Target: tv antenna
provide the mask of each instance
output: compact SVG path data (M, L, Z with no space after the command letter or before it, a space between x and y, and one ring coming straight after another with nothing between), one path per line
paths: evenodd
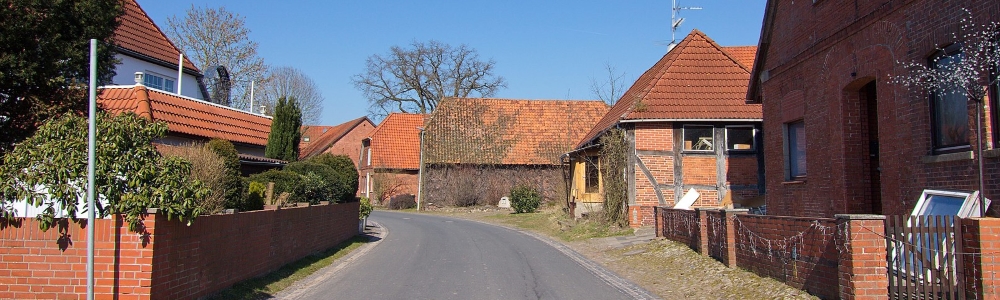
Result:
M671 15L671 35L672 40L668 45L668 52L674 48L678 43L676 39L676 31L686 19L679 17L681 10L701 10L704 8L695 6L689 7L685 7L679 6L678 0L672 0Z

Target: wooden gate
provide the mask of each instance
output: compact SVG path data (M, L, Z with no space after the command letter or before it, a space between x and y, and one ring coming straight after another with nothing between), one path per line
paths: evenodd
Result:
M885 227L888 261L889 299L966 299L962 257L960 253L962 248L962 232L956 216L888 216Z

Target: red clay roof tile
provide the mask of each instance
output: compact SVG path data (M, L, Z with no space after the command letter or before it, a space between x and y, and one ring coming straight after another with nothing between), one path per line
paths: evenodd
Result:
M420 142L420 130L424 125L425 114L392 113L383 120L372 132L369 136L371 151L371 164L376 168L419 170Z
M180 52L177 47L173 44L150 18L135 0L124 0L122 3L124 12L120 19L120 24L116 29L112 40L118 46L127 50L176 66ZM186 57L184 57L184 67L193 71L200 73L199 69Z
M585 136L577 145L578 148L590 143L606 130L623 120L667 119L671 120L714 119L751 119L758 120L763 117L760 104L747 104L745 98L751 69L756 51L756 46L721 47L699 30L693 30L690 34L641 76L636 81L610 110Z
M132 87L125 87L119 86L102 88L99 92L97 100L102 109L112 114L116 114L130 111L142 115L143 107L148 107L152 120L167 122L169 131L179 133L208 138L218 138L237 143L265 146L270 132L271 118L242 111L206 102L136 85Z
M559 165L559 156L573 149L573 145L608 111L608 107L603 101L546 100L524 100L477 98L449 98L442 101L428 120L425 141L425 162L432 163L502 164L507 165Z

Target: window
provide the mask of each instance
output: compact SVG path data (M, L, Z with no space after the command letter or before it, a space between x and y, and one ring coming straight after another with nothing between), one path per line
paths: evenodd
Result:
M932 101L931 106L933 147L934 153L943 153L959 151L969 148L968 100L967 96L959 86L954 86L933 91L931 95ZM962 59L962 52L957 44L945 48L945 54L933 58L931 64L934 69L944 69L951 68Z
M979 192L963 192L936 190L924 190L911 215L957 216L963 218L976 217L980 217L979 200ZM990 204L990 199L985 199L987 207Z
M713 144L713 134L714 128L713 126L699 125L683 125L684 146L684 150L695 151L711 151L714 149Z
M598 161L599 157L595 156L587 156L584 163L585 167L585 193L599 193L599 182L600 178Z
M739 126L726 126L726 144L728 150L754 150L754 137L755 131L753 126L747 125L743 125Z
M164 76L146 71L143 76L143 85L152 88L162 90L168 92L175 92L176 83L174 79Z
M804 121L798 121L786 124L785 146L786 148L786 179L792 180L802 178L806 176L806 144L804 126Z

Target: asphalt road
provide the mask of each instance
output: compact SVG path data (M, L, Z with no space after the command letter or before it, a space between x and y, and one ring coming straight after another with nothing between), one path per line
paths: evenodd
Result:
M304 299L622 299L653 298L647 292L566 248L550 241L506 228L471 221L435 216L377 211L368 219L388 229L381 240L363 253L311 280L308 285L283 298Z

